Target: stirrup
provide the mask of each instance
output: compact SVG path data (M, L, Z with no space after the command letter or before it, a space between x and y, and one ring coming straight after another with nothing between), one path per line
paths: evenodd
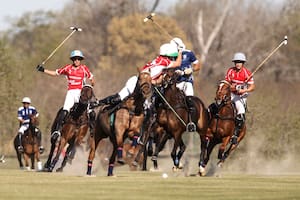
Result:
M40 146L39 149L39 153L42 154L43 154L43 153L45 149L43 146Z
M61 134L60 131L56 131L58 130L54 131L51 135L51 138L56 139L59 137L60 137Z
M186 131L189 132L195 132L196 131L196 127L195 123L191 121L192 122L189 122L186 126Z
M19 153L23 153L24 151L24 150L23 146L18 146L18 148L17 148Z

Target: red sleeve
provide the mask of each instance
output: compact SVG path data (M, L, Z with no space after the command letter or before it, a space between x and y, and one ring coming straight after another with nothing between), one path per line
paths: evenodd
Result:
M231 78L232 68L229 68L227 71L226 75L225 76L225 80L229 82L233 81L232 80Z
M68 65L66 65L63 67L56 70L56 73L60 75L69 75L67 74L67 70L70 66L70 65L69 63Z
M88 67L85 65L83 65L83 66L85 73L86 77L90 79L94 76L93 75L90 71Z

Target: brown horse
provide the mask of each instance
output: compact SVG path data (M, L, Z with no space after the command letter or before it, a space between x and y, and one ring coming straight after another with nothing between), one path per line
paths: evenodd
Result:
M108 172L107 176L113 176L113 170L115 161L117 156L117 163L124 164L124 159L122 158L123 150L123 145L125 138L129 137L138 136L140 132L140 129L144 119L144 107L143 105L146 98L150 98L152 94L151 79L150 73L143 72L139 74L136 86L133 93L131 94L115 107L110 109L101 108L97 116L96 122L95 133L93 137L93 143L91 147L88 159L87 175L92 175L92 164L95 156L95 152L98 145L101 140L108 137L113 145L113 150L109 160Z
M205 140L202 141L205 148L201 148L201 159L199 165L199 174L203 177L206 173L205 168L209 160L210 155L213 149L216 145L221 143L218 153L218 160L219 158L218 166L221 166L229 155L237 146L229 142L234 132L235 124L235 117L236 113L234 104L231 100L231 84L223 79L219 84L216 93L215 102L209 106L210 120L209 127L206 134ZM246 126L244 125L238 138L239 143L244 137L246 133Z
M94 119L90 119L92 114L87 112L95 112L89 109L90 102L94 101L95 96L93 90L92 86L86 85L82 88L79 103L76 103L71 109L69 114L68 114L62 127L61 134L55 139L51 139L51 149L49 154L48 159L44 167L44 171L52 172L55 166L58 161L63 150L68 143L69 145L65 153L63 161L61 165L56 171L62 171L67 162L68 158L73 158L75 153L75 144L80 145L84 137L86 136L88 129L94 121ZM56 117L52 126L51 132L53 133L56 126L59 114L63 110L61 108Z
M157 109L157 124L153 124L158 134L158 139L154 153L152 157L152 161L154 162L154 167L157 168L157 157L159 153L163 148L168 139L172 138L174 139L174 143L171 155L174 165L173 170L181 169L180 160L186 148L182 138L183 133L188 132L187 130L190 122L189 109L187 105L185 93L176 87L176 83L178 76L173 69L167 69L163 82L164 88L163 96L157 88L156 91L160 95L156 98L161 98L161 105ZM192 99L193 105L195 110L193 115L191 115L191 119L196 126L196 130L201 138L204 137L208 126L208 118L207 111L203 102L197 97L193 95ZM177 152L179 146L179 150L177 154Z
M38 131L40 131L37 127L39 122L38 121L38 117L35 115L31 115L30 118L29 124L29 128L24 132L24 136L23 134L21 140L22 145L24 148L24 152L22 153L21 154L18 150L19 140L18 135L15 137L14 142L14 146L16 151L19 164L20 168L24 168L24 166L22 160L22 156L23 156L25 163L25 169L29 170L31 169L35 169L35 159L37 162L37 167L39 171L42 170L42 163L40 160L40 155L38 138L38 134L42 134ZM29 164L29 163L29 159L31 162L31 168Z

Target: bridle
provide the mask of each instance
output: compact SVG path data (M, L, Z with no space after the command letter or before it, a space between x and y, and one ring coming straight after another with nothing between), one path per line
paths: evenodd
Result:
M222 107L223 106L229 102L231 101L231 93L230 88L231 84L227 81L225 80L221 80L223 81L220 81L217 92L216 91L216 96L215 101L218 106L218 107ZM227 85L227 88L225 88L226 92L224 95L224 88L222 87L226 87Z

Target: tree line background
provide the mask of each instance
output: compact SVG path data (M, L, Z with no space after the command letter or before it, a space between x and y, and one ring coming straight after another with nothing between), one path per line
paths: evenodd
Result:
M213 102L217 82L224 78L227 69L232 66L231 60L234 53L240 51L245 53L247 57L247 67L253 71L263 60L283 39L286 34L289 38L288 45L280 48L255 75L256 89L248 99L247 125L248 129L247 136L234 156L249 161L249 155L253 164L260 164L257 153L264 155L264 160L272 160L283 161L288 165L293 161L299 161L297 154L300 153L300 137L298 132L300 128L300 108L299 104L300 94L299 88L300 62L299 56L300 50L300 2L296 0L286 0L277 5L271 1L229 0L214 1L208 0L157 1L141 0L118 0L114 1L104 0L72 0L59 12L48 12L44 11L30 12L12 21L12 28L1 33L0 48L0 104L0 154L14 154L12 141L18 130L17 111L24 96L29 96L32 100L32 105L36 107L40 113L40 127L43 133L43 143L49 148L50 130L51 124L58 110L63 104L66 91L66 79L62 77L50 77L36 71L35 67L43 61L71 31L69 26L77 26L82 28L83 32L76 32L57 52L45 65L45 68L54 70L70 62L69 57L70 51L74 49L81 49L87 59L83 62L88 65L95 76L96 80L95 93L99 99L117 92L122 88L129 76L137 73L136 68L143 65L158 55L160 45L170 41L170 37L163 31L167 31L170 35L182 38L188 49L193 50L202 62L202 67L199 73L195 73L195 94L203 100L207 106ZM151 12L157 13L154 19L164 30L160 29L150 21L144 23L143 19ZM175 2L168 6L166 10L157 10L158 6L166 3ZM244 164L244 168L250 167Z

